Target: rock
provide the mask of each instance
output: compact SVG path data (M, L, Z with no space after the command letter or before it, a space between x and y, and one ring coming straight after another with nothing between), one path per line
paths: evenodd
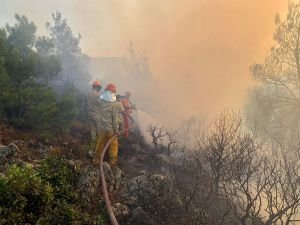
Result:
M93 150L89 150L87 153L87 156L91 158L94 158L95 156L95 152Z
M130 192L134 192L135 190L142 189L146 189L158 187L158 186L168 182L166 176L161 174L156 174L152 175L148 174L145 174L138 176L131 179L128 184L128 191Z
M112 170L114 177L115 180L119 180L123 178L121 177L124 177L124 173L120 168L116 166L116 168L115 166Z
M83 168L80 174L79 179L77 185L80 194L83 200L82 204L85 205L90 203L94 197L96 193L97 189L99 189L99 170L92 166L87 166Z
M135 177L131 179L128 183L128 191L129 193L133 193L134 192L142 187L145 187L147 184L147 176L145 175L141 175L136 177Z
M6 157L10 154L10 149L7 147L3 145L0 145L0 158L5 159L7 161Z
M104 162L103 165L104 174L106 179L107 188L109 192L113 192L115 189L115 181L114 176L112 170L110 166L107 162Z
M109 192L113 192L118 189L119 189L121 185L123 185L125 181L125 177L124 173L120 168L116 166L112 168L110 166L107 162L104 162L103 167L104 172Z
M156 225L152 219L149 216L141 207L137 207L137 208L133 210L132 215L130 221L131 221L130 224L133 225Z
M22 140L12 140L11 143L13 143L17 145L21 145L21 146L26 144L26 142Z
M110 166L107 162L104 162L103 164L103 168L106 180L107 183L114 184L114 176L112 170Z
M122 197L122 201L127 205L133 206L137 206L138 204L137 205L138 198L132 195L123 195Z
M122 195L124 200L123 202L132 208L136 208L136 207L140 206L144 207L146 205L141 205L140 203L146 204L144 203L153 199L159 204L159 202L169 201L170 197L171 193L172 193L170 187L172 186L168 177L162 174L143 174L129 180L127 183L127 187L126 194ZM180 204L177 198L176 200L176 205Z
M15 155L17 152L21 152L18 146L14 143L10 143L7 147L9 147L12 151L12 153L13 151Z
M118 219L124 219L124 217L128 217L129 213L129 210L127 206L123 204L119 203L115 203L112 207L113 211L115 215Z
M0 144L0 165L2 165L8 162L14 161L13 160L12 158L16 156L19 151L20 153L20 151L16 144L12 143L11 143L7 146L5 146Z
M11 144L8 146L0 145L0 157L8 157L15 156L19 149L16 147L15 146L17 145L13 144Z
M123 171L118 167L117 166L113 168L112 173L113 171L114 181L115 182L114 185L115 189L119 189L125 182L125 175Z
M50 150L50 146L46 146L41 143L38 143L36 146L36 150L40 152L45 152Z
M81 160L68 160L69 165L73 167L74 167L75 170L78 170L82 167L83 163Z
M147 173L147 171L146 170L142 170L138 172L141 174L146 175Z

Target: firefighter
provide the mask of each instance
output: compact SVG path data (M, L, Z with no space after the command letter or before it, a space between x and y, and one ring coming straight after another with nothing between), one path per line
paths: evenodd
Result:
M100 109L99 107L100 122L98 138L96 148L95 156L93 161L94 165L99 165L101 153L104 146L114 134L118 135L119 129L119 119L120 103L116 101L116 86L113 84L108 84L100 97ZM116 166L117 162L118 152L118 141L117 137L114 137L110 145L109 152L109 163L112 167Z
M90 135L92 140L92 144L94 142L96 142L97 136L97 131L99 127L100 118L99 111L100 104L99 100L101 87L101 83L97 80L95 80L92 84L92 90L87 93L86 100L86 104L89 127L90 127Z
M132 113L132 109L134 109L134 105L133 107L130 101L131 94L128 90L122 98L121 97L121 102L123 106L125 114L123 117L125 129L127 129L124 133L124 136L127 137L129 136L129 132L130 120L128 116L125 115L130 115Z

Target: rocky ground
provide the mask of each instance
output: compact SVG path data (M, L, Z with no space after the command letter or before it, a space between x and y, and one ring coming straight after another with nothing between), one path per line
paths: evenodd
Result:
M118 168L111 169L109 164L105 163L104 168L110 197L115 214L120 224L145 225L156 224L162 224L158 221L155 221L153 215L162 216L160 215L166 212L162 204L170 193L170 182L163 169L163 157L159 157L153 153L151 147L144 143L142 139L136 135L133 135L127 139L120 137L119 162ZM99 168L92 165L91 158L88 153L89 149L84 149L80 148L73 142L66 142L58 146L53 146L48 143L37 143L31 140L6 140L7 144L0 144L0 172L4 172L12 164L16 164L29 163L35 166L39 165L40 161L52 155L67 157L69 164L80 169L80 174L77 185L78 191L82 200L81 205L85 206L90 212L99 213L99 204L104 204L101 193L99 181ZM180 204L180 201L174 200L175 204ZM157 201L153 205L152 201Z

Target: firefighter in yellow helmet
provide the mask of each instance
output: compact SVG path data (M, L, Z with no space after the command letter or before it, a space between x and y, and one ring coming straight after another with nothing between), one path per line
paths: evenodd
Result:
M113 84L107 84L106 88L100 97L100 109L99 107L100 123L99 132L96 149L95 156L93 161L94 165L99 164L100 160L101 153L104 147L107 142L114 134L118 134L119 128L119 119L120 103L116 101L116 86ZM110 146L109 153L109 164L114 167L117 163L118 151L118 140L116 136L112 141Z

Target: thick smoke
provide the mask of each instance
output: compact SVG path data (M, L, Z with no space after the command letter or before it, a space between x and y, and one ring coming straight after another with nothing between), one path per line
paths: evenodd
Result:
M225 107L236 109L242 106L251 82L248 68L254 61L263 59L271 45L270 38L274 29L274 20L275 14L287 9L287 2L267 0L263 2L258 0L250 1L233 0L225 1L218 0L210 1L189 1L124 1L120 2L114 1L106 2L102 6L95 4L96 8L92 12L91 18L96 19L96 11L103 12L101 19L97 21L96 26L99 31L94 39L98 39L99 47L95 48L92 43L85 45L92 55L99 56L122 56L125 48L130 40L138 50L145 50L150 60L150 67L156 83L155 89L150 94L159 95L161 105L159 107L165 113L158 116L167 122L171 124L194 115L214 113ZM86 5L84 10L89 11L90 7Z

